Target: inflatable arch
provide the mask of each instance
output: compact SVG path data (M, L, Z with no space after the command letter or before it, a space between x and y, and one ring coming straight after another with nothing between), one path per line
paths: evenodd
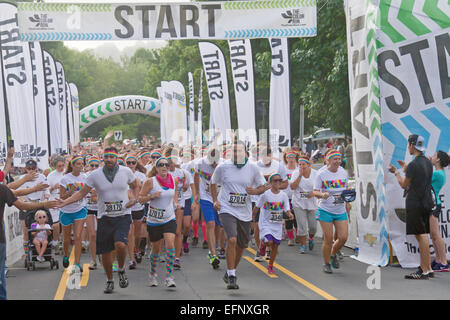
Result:
M151 97L130 95L128 96L120 96L108 98L90 105L80 110L80 132L81 132L94 123L110 116L126 113L135 113L144 114L160 118L160 104L159 100Z

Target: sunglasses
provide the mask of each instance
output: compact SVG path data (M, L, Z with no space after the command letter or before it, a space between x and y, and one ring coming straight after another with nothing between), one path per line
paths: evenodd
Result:
M100 166L97 164L91 164L90 167L94 168L98 168Z
M165 167L169 168L170 167L169 163L158 163L157 167Z
M129 165L135 165L138 163L135 161L127 161L126 164Z
M151 156L151 159L158 159L161 157L157 156Z
M45 216L38 216L38 219L44 219L48 217Z

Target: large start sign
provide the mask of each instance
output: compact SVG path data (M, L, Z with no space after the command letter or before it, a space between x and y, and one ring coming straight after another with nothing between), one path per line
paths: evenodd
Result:
M232 39L255 38L284 37L309 37L317 35L316 0L274 0L270 1L241 1L166 3L120 4L96 4L18 3L20 32L22 41L98 40L181 39Z

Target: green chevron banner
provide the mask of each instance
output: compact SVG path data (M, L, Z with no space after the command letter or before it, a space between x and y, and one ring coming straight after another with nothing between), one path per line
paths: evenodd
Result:
M402 189L394 176L387 169L391 164L400 169L399 161L411 162L412 158L407 150L409 134L417 134L425 138L426 156L431 156L437 151L450 152L450 80L449 73L450 51L450 3L446 0L348 0L346 3L350 91L354 148L355 170L359 200L358 226L360 254L358 259L371 264L385 265L388 261L388 240L392 246L394 252L403 267L417 267L419 263L418 243L413 235L406 235L405 202ZM446 243L445 252L435 253L439 249L431 247L431 255L438 254L450 258L450 221L447 217L449 213L443 210L438 219L439 231ZM445 203L450 201L450 183L446 183L437 195L445 209Z
M312 37L317 35L316 0L273 0L269 1L238 1L173 3L117 4L81 3L77 4L57 3L26 3L22 2L18 4L20 34L23 41L101 40L179 39L222 39Z

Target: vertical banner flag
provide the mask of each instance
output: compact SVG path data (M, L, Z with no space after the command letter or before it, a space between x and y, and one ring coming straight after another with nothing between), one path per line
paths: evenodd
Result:
M214 120L214 127L220 131L223 137L226 137L226 131L231 128L231 124L229 98L228 84L227 77L226 66L224 56L220 48L214 44L209 42L200 42L198 43L203 64L210 101L210 106Z
M72 100L73 112L74 126L75 144L81 143L80 142L80 122L79 103L79 99L77 86L73 83L69 84Z
M244 40L229 40L230 57L236 104L238 129L240 139L255 145L257 140L256 131L255 108L255 93L254 84L253 61L251 43L249 39Z
M165 120L165 111L163 97L162 89L161 87L157 87L157 90L158 98L160 102L160 130L161 144L165 143L166 142L166 138L165 133L166 133Z
M172 106L174 113L174 131L175 135L172 134L172 140L174 140L180 145L186 145L188 137L187 134L187 127L186 98L185 89L181 82L177 81L170 81L169 84L172 90Z
M358 260L370 264L384 266L389 262L389 239L386 227L385 190L384 182L385 178L383 170L383 150L381 132L381 119L379 101L378 71L376 53L376 6L369 1L349 0L346 7L347 29L349 81L351 116L356 189L357 193L356 205L358 209L357 215L359 250Z
M3 84L3 72L1 66L1 58L0 61L0 165L4 165L6 160L7 154L8 145L7 144L7 137L6 116L6 110L4 93Z
M63 152L67 152L68 142L68 123L66 103L65 75L63 65L58 61L55 62L57 79L58 91L58 98L60 111L60 115L61 137L62 137L61 142Z
M407 150L408 135L417 134L425 139L425 157L433 156L436 151L441 150L446 153L450 153L450 34L450 6L448 1L392 1L381 0L378 6L372 5L378 21L384 22L376 33L376 59L378 63L380 103L377 112L381 109L382 144L386 194L387 225L393 249L402 267L417 267L420 263L419 246L414 236L406 234L405 213L405 198L395 176L388 171L389 164L393 165L399 169L398 159L408 164L413 159ZM446 256L450 260L450 172L448 168L443 171L447 176L446 183L442 188L438 196L442 204L442 210L439 217L439 230L445 242ZM435 256L435 249L430 241L430 254Z
M172 103L172 91L168 81L162 81L161 84L162 91L163 95L164 109L165 116L164 117L166 132L165 131L166 142L174 142L171 140L174 129L173 125L175 121L171 120L174 118L174 115Z
M61 154L63 149L62 141L61 122L61 116L59 100L58 83L56 69L56 65L52 56L47 51L43 50L42 52L43 56L46 93L47 106L48 112L48 120L50 140L50 146L51 154Z
M69 82L65 82L66 94L66 105L68 118L69 134L69 140L73 147L75 144L74 142L75 140L74 125L73 114L72 95L71 97L70 87L68 83Z
M34 119L33 84L30 56L30 52L28 44L20 41L16 6L9 3L0 3L0 43L3 74L3 83L5 88L6 100L8 110L11 134L12 138L15 142L14 166L24 167L27 160L32 157L30 153L35 147L36 135Z
M194 83L193 76L191 72L188 73L189 87L189 119L188 123L189 131L189 140L190 144L194 144L195 142L195 128L194 99Z
M203 141L202 117L203 94L203 71L202 69L200 75L199 94L198 98L197 119L197 126L198 124L197 130L197 134L196 136L198 137L199 141L197 141L197 145L202 145Z
M33 87L34 107L36 134L36 144L34 150L30 150L30 154L33 158L37 156L38 162L38 167L43 170L48 169L49 147L48 137L47 106L45 86L44 67L42 55L42 50L39 42L29 42L29 45L31 61L33 77Z
M269 38L272 54L272 62L270 84L269 120L269 140L274 154L281 152L281 148L286 147L290 147L291 143L290 122L290 87L289 64L288 39L284 38Z

